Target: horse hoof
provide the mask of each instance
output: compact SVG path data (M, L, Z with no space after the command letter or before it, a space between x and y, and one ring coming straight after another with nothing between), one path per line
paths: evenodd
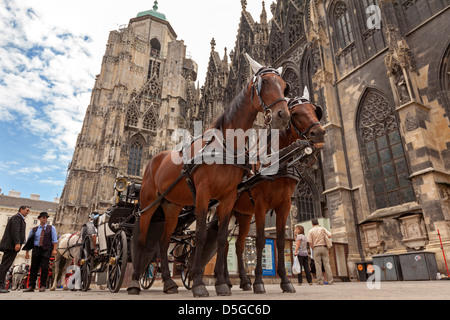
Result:
M192 288L192 292L194 297L208 297L209 295L209 293L204 285L200 285Z
M216 285L215 287L217 296L231 296L231 291L229 285L226 283L222 283L224 284Z
M55 291L57 289L55 288L50 288L50 291Z
M138 288L132 287L134 288L127 288L128 295L139 295L140 293L140 289Z
M253 290L255 294L262 294L266 293L265 289L264 284L260 283L262 284L254 284L253 286Z
M240 288L244 291L251 291L252 289L252 287L250 283L248 283L240 285Z
M167 280L164 284L163 292L166 294L177 294L178 292L178 285L172 280Z
M64 291L68 291L70 289L68 287L64 287L63 290Z
M282 288L283 293L295 293L296 291L293 285L289 282L289 283L280 284L281 290Z

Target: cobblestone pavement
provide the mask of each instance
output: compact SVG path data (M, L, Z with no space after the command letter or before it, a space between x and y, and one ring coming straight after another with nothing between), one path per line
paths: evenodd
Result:
M237 285L233 286L231 296L221 297L216 295L214 286L207 286L210 296L206 298L194 298L191 292L182 287L179 288L179 293L174 295L167 295L162 292L162 287L158 284L148 290L143 290L140 295L129 295L124 288L114 295L107 290L101 290L95 287L87 292L58 290L41 292L25 293L21 291L13 291L0 295L0 300L117 300L168 300L172 301L187 300L205 301L210 300L219 301L256 300L261 301L284 300L450 300L450 281L446 280L439 281L419 281L385 282L378 283L379 287L374 284L368 284L364 282L354 282L336 283L332 285L306 285L298 286L294 284L297 293L282 293L278 284L272 284L266 285L266 294L255 295L251 292L243 292Z

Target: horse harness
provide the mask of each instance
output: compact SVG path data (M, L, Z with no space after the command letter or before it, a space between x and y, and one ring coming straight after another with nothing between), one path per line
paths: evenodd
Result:
M262 86L263 80L262 76L268 74L274 74L281 77L280 73L276 69L268 67L264 67L259 70L253 77L252 85L251 102L253 108L253 102L254 92L257 96L259 101L260 106L264 112L264 117L266 125L270 125L272 120L272 111L273 110L269 109L278 103L286 100L286 98L279 98L270 104L266 105L261 96ZM290 84L286 82L287 86L284 93L285 97L289 94L290 88Z
M256 204L250 191L259 184L268 180L273 181L280 178L288 178L294 180L298 183L301 179L302 175L298 168L298 165L307 166L309 165L304 165L304 161L310 157L315 155L310 142L306 140L298 140L291 145L279 151L280 157L279 161L273 163L268 167L264 168L246 180L240 183L238 187L238 198L243 192L247 192L253 204ZM273 165L278 165L278 172L272 175L265 175L263 174L265 170L269 170Z
M289 128L293 129L296 134L300 137L306 140L308 140L307 135L311 130L313 128L320 125L320 120L322 119L323 113L323 108L320 106L314 104L308 100L303 98L298 98L294 99L291 99L288 104L288 106L289 110L293 108L298 105L311 104L317 109L315 109L316 115L319 121L317 122L312 123L309 128L302 132L293 124L292 119L291 117L289 120Z
M60 256L60 258L63 257L66 252L70 253L69 254L69 259L74 259L74 258L71 253L71 249L77 247L81 247L82 245L82 243L78 243L78 241L77 239L77 243L71 246L68 245L68 246L63 252ZM80 232L76 232L76 233L71 234L68 240L67 241L68 244L73 237L77 235L80 237L81 236ZM55 260L54 263L55 263L59 260Z
M203 157L203 152L213 141L214 135L211 138L207 140L205 145L198 154L191 158L190 161L184 163L182 171L178 178L161 194L159 195L157 199L145 208L136 212L135 215L138 218L144 212L148 210L161 201L178 183L181 179L185 178L188 186L192 194L193 200L193 204L195 207L196 192L195 185L192 179L192 173L203 163L196 163L196 157ZM264 112L264 116L266 125L270 125L272 118L272 113L271 108L279 102L286 101L285 97L280 98L268 105L266 105L261 96L262 86L263 80L262 76L268 74L275 74L281 78L280 74L276 69L268 67L263 67L254 75L253 79L251 98L252 108L253 106L253 98L255 91L260 105ZM248 154L245 153L245 164L232 163L231 165L244 169L244 174L252 169L251 168L248 159ZM226 156L227 154L226 142L224 138L221 142ZM290 87L288 82L284 93L284 97L289 93ZM201 137L197 137L184 147L193 145L191 144ZM235 153L234 158L239 156Z

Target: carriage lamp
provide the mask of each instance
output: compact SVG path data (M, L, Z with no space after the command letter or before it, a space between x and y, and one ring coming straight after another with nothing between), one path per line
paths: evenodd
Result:
M85 264L86 260L84 259L80 259L79 264L81 266L83 266Z
M125 178L121 177L116 179L114 187L116 191L121 192L125 190L129 184L127 180Z

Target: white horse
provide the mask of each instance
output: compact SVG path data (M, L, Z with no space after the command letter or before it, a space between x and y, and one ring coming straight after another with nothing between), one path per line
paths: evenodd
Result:
M21 289L21 284L24 277L25 276L28 274L28 271L25 263L22 263L22 264L15 266L12 273L12 290Z
M54 265L54 275L53 284L50 290L54 291L59 280L61 276L65 276L65 272L71 263L72 259L74 265L77 266L80 259L82 240L81 234L79 232L74 234L69 233L61 236L58 241L57 256L56 254ZM62 269L62 275L59 275L61 263L64 263L64 267ZM64 280L63 290L68 290Z

